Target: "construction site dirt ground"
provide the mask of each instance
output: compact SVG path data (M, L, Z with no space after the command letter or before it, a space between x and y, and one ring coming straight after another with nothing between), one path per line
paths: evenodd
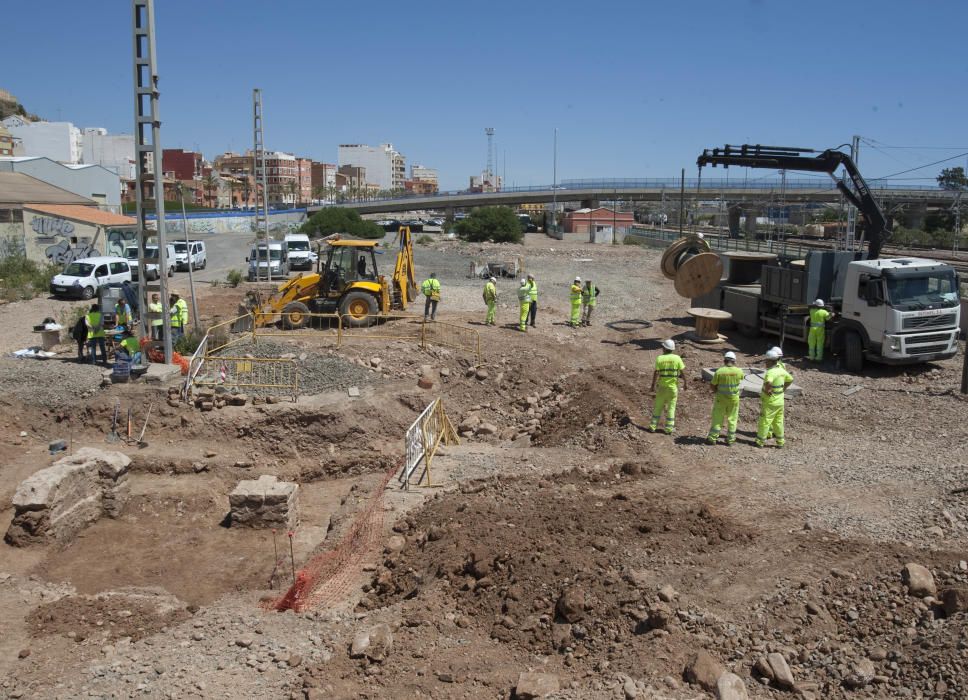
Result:
M758 400L743 399L737 445L706 446L712 397L698 370L719 365L723 349L735 349L743 366L756 366L775 339L735 336L718 348L691 343L687 305L657 269L660 252L634 247L577 245L530 234L524 248L441 241L415 248L420 275L436 272L444 288L437 319L479 332L483 359L466 349L432 345L423 351L409 340L350 339L337 349L330 331L304 330L266 340L327 377L305 377L324 391L290 400L201 412L187 403L169 404L166 385L122 384L93 389L68 345L55 361L0 360L0 522L5 530L14 515L11 500L19 482L56 460L46 452L51 439L123 452L131 457L131 497L119 518L97 520L67 544L0 545L0 697L511 698L522 672L544 673L560 698L696 698L716 696L708 681L724 669L736 673L749 697L962 698L968 696L968 592L968 495L968 402L958 391L962 358L907 368L871 367L860 377L802 360L806 347L787 343L787 365L804 395L787 399L785 449L753 447ZM341 544L351 550L309 610L282 613L266 609L291 583L290 532L228 527L229 495L239 481L264 474L299 483L299 523L290 531L295 568ZM431 467L434 486L403 489L389 474L402 459L404 431L437 396L462 436L459 445L444 446ZM467 278L469 263L520 254L540 285L537 328L518 332L514 280L499 280L498 325L483 326L482 280ZM680 396L676 436L647 433L652 367L663 338L677 339L690 381ZM602 288L591 328L568 327L568 284L576 274ZM199 286L199 304L205 323L232 317L245 288ZM153 406L143 446L106 442L116 401L139 431L149 403ZM51 301L0 305L2 326L39 323ZM355 637L386 623L393 647L359 657L350 651ZM914 596L901 572L909 562L925 566L933 576L934 594ZM429 364L433 389L417 387ZM346 538L364 517L365 536ZM44 379L56 367L56 386Z

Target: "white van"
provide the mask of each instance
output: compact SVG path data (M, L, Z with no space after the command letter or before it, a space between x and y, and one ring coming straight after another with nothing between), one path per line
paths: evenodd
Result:
M268 245L268 270L274 279L281 279L289 276L289 266L285 243L278 241L271 241ZM267 248L265 243L259 243L252 246L249 255L246 259L248 263L248 280L267 279Z
M309 236L303 233L290 233L285 235L284 241L288 257L290 270L312 270L317 258L316 253L312 251Z
M145 260L146 276L149 281L156 280L160 278L157 244L146 244L145 249ZM125 250L125 257L129 263L133 281L138 281L138 246L128 246ZM171 277L174 273L176 266L176 252L173 244L166 244L166 258L167 276Z
M50 286L51 294L57 297L75 296L84 299L92 299L100 288L109 284L118 284L131 281L131 273L128 261L124 257L102 256L75 260L67 265L63 272L53 277Z
M200 269L204 269L207 265L207 259L206 246L204 241L197 240L187 241L173 242L175 252L176 270L188 270L190 264L193 270Z

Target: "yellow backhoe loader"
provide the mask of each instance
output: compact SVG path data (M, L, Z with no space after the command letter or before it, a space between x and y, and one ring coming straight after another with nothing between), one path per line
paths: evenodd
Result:
M411 233L409 227L401 227L394 242L399 244L392 276L389 280L378 272L377 255L382 253L376 241L341 239L338 233L321 240L325 247L320 251L316 272L302 274L280 285L274 294L263 300L258 292L248 293L245 310L253 314L256 328L278 322L286 329L298 329L307 325L311 313L340 313L343 324L355 327L372 325L391 311L404 311L417 294Z

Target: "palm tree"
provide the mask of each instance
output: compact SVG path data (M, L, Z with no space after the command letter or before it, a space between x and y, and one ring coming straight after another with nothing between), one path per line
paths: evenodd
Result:
M218 188L219 180L213 171L203 177L203 186L206 193L205 198L205 206L216 208L212 203L213 197L212 192Z

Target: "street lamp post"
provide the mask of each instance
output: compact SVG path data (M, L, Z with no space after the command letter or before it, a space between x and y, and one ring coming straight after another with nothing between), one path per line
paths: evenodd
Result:
M554 130L553 167L553 196L552 223L553 230L556 234L558 230L557 217L557 141L558 129L556 126Z

